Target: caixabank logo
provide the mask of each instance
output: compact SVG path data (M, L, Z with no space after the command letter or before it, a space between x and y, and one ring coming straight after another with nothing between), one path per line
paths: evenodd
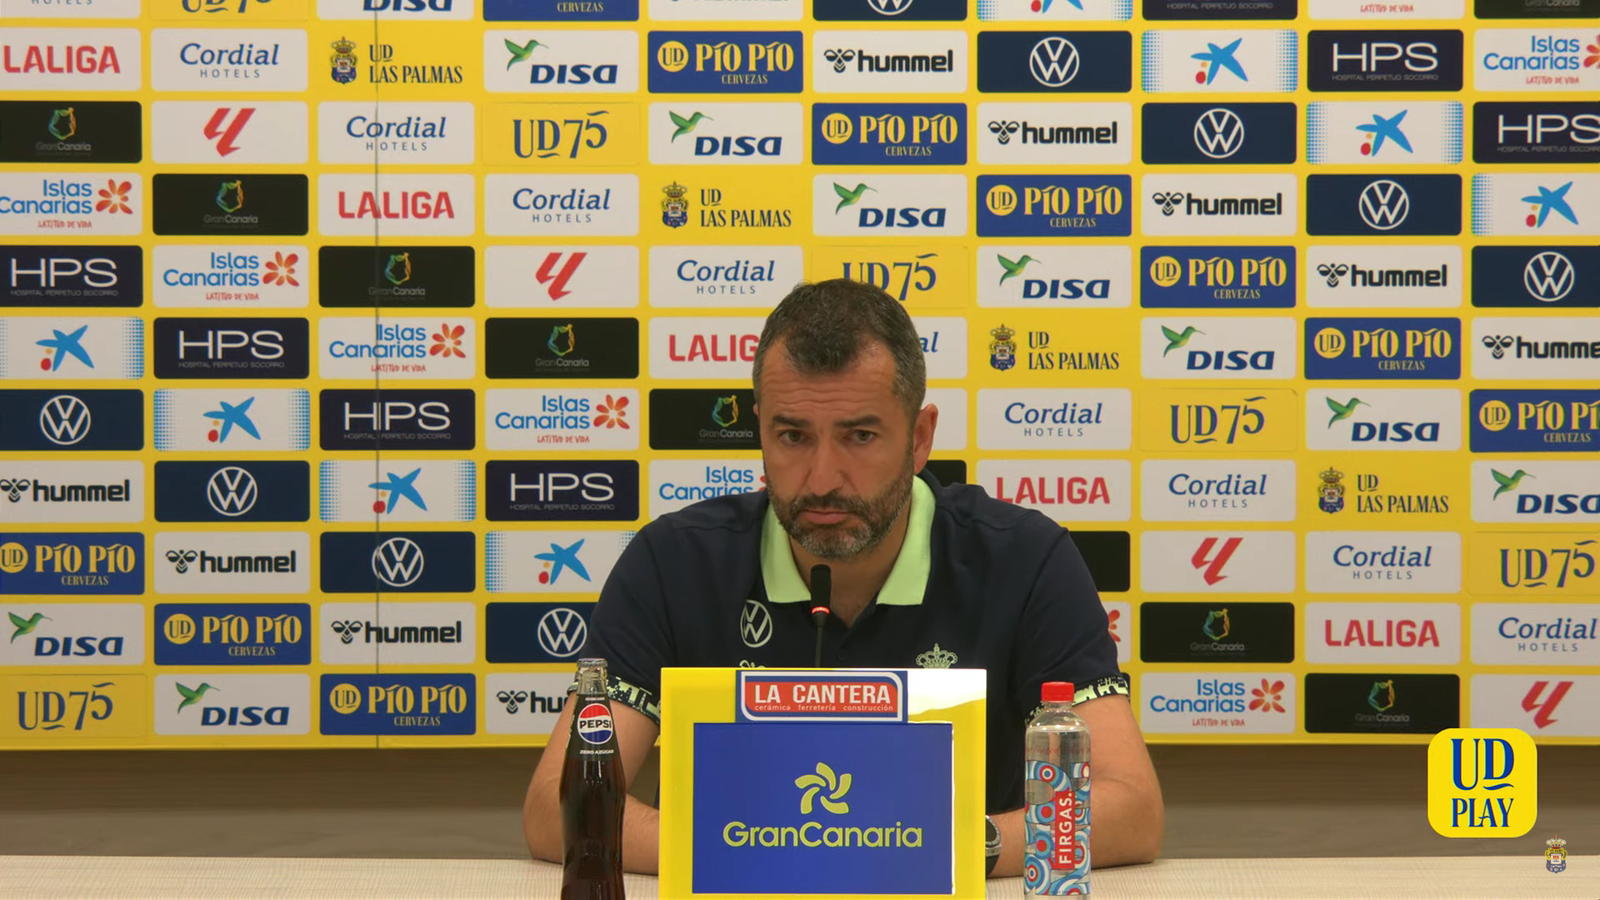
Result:
M891 175L848 172L813 176L813 231L820 236L859 237L882 237L965 236L968 227L966 178L961 175Z
M1152 174L1141 177L1142 215L1142 233L1148 235L1195 236L1216 234L1226 236L1292 236L1299 229L1299 195L1297 178L1290 174L1220 175L1178 175Z
M477 440L475 398L474 391L401 388L389 387L379 391L370 389L326 390L319 393L320 447L325 450L373 451L445 451L474 449Z
M1142 109L1142 160L1147 164L1170 165L1266 165L1295 163L1298 156L1298 113L1294 103L1145 103Z
M630 29L605 30L485 31L483 40L485 89L492 93L632 93L639 89L638 34Z
M1523 523L1591 525L1600 522L1600 487L1592 478L1592 464L1586 462L1512 459L1472 463L1472 519L1476 522Z
M70 228L80 234L129 236L142 234L145 201L142 175L134 173L41 172L0 174L0 235L56 235L60 230Z
M475 588L476 536L470 532L385 531L325 532L320 536L322 559L343 561L338 565L321 566L321 590L325 593L469 593Z
M158 91L205 92L238 92L244 84L253 92L305 92L309 75L307 35L303 29L157 29L151 30L151 85Z
M652 389L649 395L649 447L656 450L751 450L760 448L760 431L755 409L753 392L748 388Z
M980 175L977 179L977 234L983 237L1060 237L1127 236L1131 234L1132 202L1132 177L1124 175L1083 176L1020 175L1012 176Z
M801 163L804 153L804 109L800 103L752 103L656 103L649 106L649 160L655 165L772 165Z
M1141 274L1140 306L1146 308L1292 308L1295 304L1296 278L1296 252L1292 246L1147 246L1141 248L1140 270Z
M181 245L158 245L153 249L154 299L157 308L302 308L308 305L311 286L308 270L310 250L302 245L208 245L185 244Z
M165 604L156 604L154 626L156 638L155 659L157 665L305 665L310 663L310 605L302 603L227 604Z
M321 462L319 479L320 519L325 522L471 522L476 518L476 469L469 460L398 460L386 455L375 465L365 460L325 460Z
M1539 308L1568 307L1587 308L1600 306L1600 247L1580 246L1519 245L1515 246L1477 246L1473 248L1472 305L1476 307L1526 307Z
M241 675L204 672L176 675L157 675L153 681L154 730L157 735L232 736L305 735L311 728L310 676L303 674Z
M813 37L812 80L814 90L819 93L887 94L961 93L967 84L968 42L964 31L884 30L868 31L817 31Z
M633 460L578 460L572 461L492 460L487 463L485 473L486 518L492 521L636 521L639 517L640 482L638 462Z
M300 174L183 174L164 173L153 176L152 224L155 234L179 236L220 236L243 237L278 235L304 235L308 233L308 178Z
M155 519L159 522L308 522L310 507L310 466L305 461L256 461L230 460L201 462L183 461L158 461L155 465Z
M597 593L601 590L622 552L636 532L630 531L490 531L485 538L485 589L492 593L523 593L546 594Z
M320 730L323 735L470 735L477 733L476 680L472 674L345 674L322 674L319 689L321 697Z
M987 93L1128 93L1131 89L1132 38L1129 32L1031 31L983 31L978 34L978 90Z
M1551 452L1593 452L1600 441L1600 391L1591 389L1553 390L1473 390L1470 395L1470 448L1472 452L1546 453Z
M637 318L490 318L485 323L486 376L493 379L637 378L639 371L639 327Z
M318 295L320 306L327 308L465 308L473 306L475 297L475 252L472 247L411 245L381 246L322 246L318 256Z
M1312 245L1307 249L1305 273L1306 305L1313 308L1455 308L1460 306L1463 290L1462 267L1463 249L1454 245L1373 245Z
M967 160L967 106L961 103L822 103L812 104L811 162L816 165L964 165Z
M1359 31L1313 30L1307 35L1308 87L1315 92L1432 92L1457 92L1463 87L1464 67L1463 31L1458 30L1407 30Z
M0 245L0 307L137 307L144 304L144 267L141 247L131 246Z
M1315 101L1307 106L1307 160L1314 164L1338 164L1375 166L1441 164L1452 165L1460 162L1463 154L1463 105L1458 102L1421 101L1401 103Z
M1294 521L1298 488L1295 463L1288 460L1237 461L1233 460L1145 460L1141 466L1141 518L1147 521L1193 522L1198 521L1250 521L1255 522Z
M1521 101L1517 102L1482 102L1474 104L1473 159L1479 163L1540 164L1592 163L1600 160L1600 103L1589 101Z
M1305 321L1305 377L1310 380L1454 380L1460 377L1461 349L1461 320L1454 318L1313 318Z
M1460 680L1457 674L1401 674L1374 672L1310 673L1305 678L1305 728L1308 733L1377 734L1431 734L1460 725Z
M978 0L977 9L979 21L1012 21L1035 22L1044 20L1109 21L1126 21L1132 17L1133 0L1072 0L1059 4L1051 0Z
M804 86L805 59L802 33L797 31L750 31L728 32L689 31L650 31L648 37L649 93L683 93L704 94L727 93L800 93Z
M576 308L632 308L640 305L640 249L630 245L521 245L491 246L485 250L485 304L491 308L542 309Z
M144 594L144 535L137 533L53 533L35 532L0 534L0 570L6 577L0 580L0 594L35 595L99 594Z
M1461 394L1459 390L1353 389L1313 389L1306 393L1306 447L1315 450L1453 451L1460 450L1462 434Z
M1146 93L1176 92L1183 93L1291 93L1298 86L1299 42L1297 33L1291 30L1233 29L1229 30L1148 30L1142 36L1141 60L1142 86Z
M1572 91L1593 92L1600 84L1600 66L1595 61L1596 52L1587 48L1596 43L1597 36L1592 28L1479 29L1474 34L1474 88L1479 91L1535 92Z
M1425 175L1377 174L1371 175L1309 175L1306 184L1307 200L1306 232L1315 236L1453 236L1461 234L1461 179L1459 175L1433 174Z
M145 662L144 619L143 607L136 603L54 604L0 604L6 612L11 631L9 642L0 645L0 664L11 666L117 666L141 665Z
M8 93L15 91L64 92L138 91L143 84L142 35L137 28L75 28L8 28L0 38L0 89Z
M513 450L566 452L572 449L633 450L639 448L641 417L638 391L631 389L550 389L491 389L486 392L485 403L486 444L490 450Z
M1382 601L1365 603L1317 602L1307 603L1305 635L1307 662L1340 664L1363 663L1455 665L1460 664L1462 641L1461 608L1457 603L1427 603Z
M474 162L476 129L473 103L385 102L375 108L371 102L326 102L318 105L318 161L325 164L380 165L389 164L469 165Z
M140 450L144 448L143 392L136 390L0 390L0 419L18 425L0 431L0 451L88 452Z
M1020 102L979 103L976 121L979 162L985 165L1031 165L1044 166L1063 163L1120 164L1131 162L1134 139L1132 104L1126 103Z
M1511 174L1474 174L1472 185L1472 230L1474 235L1557 236L1600 236L1600 216L1593 211L1600 208L1600 175L1583 173Z
M137 318L90 318L2 317L0 321L0 379L23 379L43 381L102 379L137 380L144 375L144 322Z
M1228 662L1293 662L1295 658L1294 624L1295 606L1291 603L1265 602L1235 602L1227 604L1161 601L1140 603L1139 656L1141 661L1168 663L1195 662L1215 663Z
M164 379L304 379L309 372L309 321L303 318L274 317L182 318L163 317L155 319L153 356L156 377Z
M297 451L308 449L310 441L310 400L308 391L300 389L195 389L191 390L159 389L153 397L154 438L157 451L197 451L228 454L244 451L277 450Z
M109 163L139 163L143 158L141 107L136 101L88 101L66 98L61 100L44 101L0 100L0 162L52 164Z
M1016 308L1125 308L1131 305L1133 290L1130 276L1131 252L1126 246L1066 247L1055 245L1002 245L986 244L978 249L978 306L983 307Z

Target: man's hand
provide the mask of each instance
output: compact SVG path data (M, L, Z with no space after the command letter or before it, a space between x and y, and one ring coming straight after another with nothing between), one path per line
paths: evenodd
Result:
M569 693L528 788L523 809L523 828L530 853L534 858L561 863L563 850L562 821L559 800L559 785L574 712L574 695ZM655 874L658 866L659 827L657 810L629 795L625 801L623 832L623 863L626 871ZM632 784L656 740L660 730L648 717L621 703L612 700L611 707L622 764L628 784Z
M1091 738L1091 868L1102 868L1153 861L1159 853L1164 833L1164 809L1159 783L1127 697L1113 693L1072 707L1089 726ZM1002 852L992 877L1014 877L1022 874L1025 829L1022 809L992 816L1002 835Z

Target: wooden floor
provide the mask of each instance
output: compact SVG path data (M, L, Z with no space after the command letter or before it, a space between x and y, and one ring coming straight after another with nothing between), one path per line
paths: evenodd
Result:
M539 751L529 750L6 752L0 756L0 852L15 855L45 854L232 856L504 858L521 857L520 802ZM1600 747L1543 747L1539 753L1541 816L1528 836L1505 840L1450 840L1434 835L1425 818L1425 746L1296 747L1152 746L1166 801L1167 825L1163 855L1176 858L1493 855L1542 854L1545 839L1559 833L1576 855L1600 851ZM635 792L654 796L655 772L640 777Z

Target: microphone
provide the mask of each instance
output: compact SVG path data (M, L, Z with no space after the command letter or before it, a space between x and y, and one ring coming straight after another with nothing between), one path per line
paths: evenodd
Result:
M820 564L813 567L811 571L811 588L812 600L811 617L816 630L814 664L816 668L822 668L822 658L823 636L826 623L831 613L831 569L828 565Z

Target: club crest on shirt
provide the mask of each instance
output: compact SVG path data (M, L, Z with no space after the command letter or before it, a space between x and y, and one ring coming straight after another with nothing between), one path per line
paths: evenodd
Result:
M937 641L931 650L917 655L914 660L921 667L926 669L949 668L958 660L957 654L941 649Z

